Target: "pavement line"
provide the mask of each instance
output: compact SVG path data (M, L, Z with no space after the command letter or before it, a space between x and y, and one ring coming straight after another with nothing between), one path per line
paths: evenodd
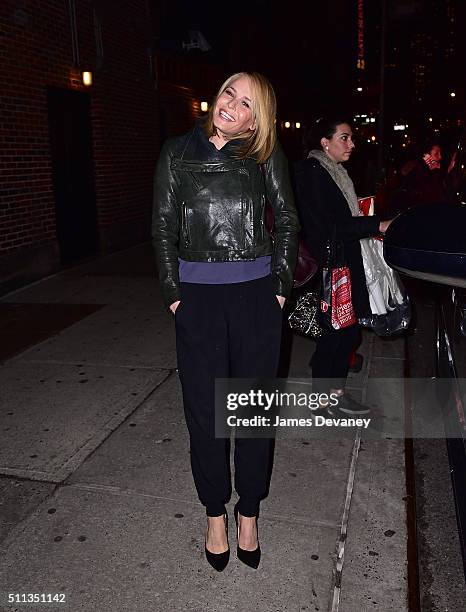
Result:
M17 468L12 468L4 466L0 466L0 476L10 477L14 477L20 480L26 480L33 481L42 482L46 484L58 484L61 480L49 472L36 470L32 470Z
M70 483L72 484L65 483L63 487L85 491L98 493L101 492L107 492L119 496L136 497L161 500L187 504L191 505L195 507L199 507L199 503L196 499L192 501L180 498L174 498L158 495L151 493L145 493L127 488L123 489L117 486L96 484L76 483Z
M184 498L175 498L143 492L128 488L123 488L112 485L107 485L96 483L83 483L76 482L72 483L64 483L61 488L65 487L80 490L99 493L104 492L118 496L138 497L166 501L171 501L179 503L187 503L198 507L200 503L196 500L190 501ZM261 512L262 519L271 520L285 523L327 527L332 528L338 527L339 524L331 521L319 520L312 520L310 521L306 518L299 517L291 519L278 514L269 513L265 512Z
M125 422L156 392L172 377L173 371L167 371L165 377L156 383L150 379L143 385L140 391L141 395L130 399L118 413L114 415L87 439L83 443L80 447L76 448L71 456L65 458L61 464L49 471L45 470L30 470L26 468L12 468L5 466L0 466L0 475L36 481L44 481L55 484L62 483L76 471L110 436L117 429Z
M350 464L346 488L346 493L344 507L342 515L340 533L339 539L337 543L337 556L334 573L334 585L331 612L338 612L340 601L342 576L343 570L345 549L350 508L354 485L357 463L360 447L362 430L359 426L356 433L352 451ZM367 366L363 376L364 384L362 392L362 400L364 403L366 393L367 383L371 366L374 340L373 336L371 336L368 349Z
M108 439L110 435L131 417L137 409L141 406L172 377L172 373L168 371L166 376L161 380L155 383L152 379L147 382L140 391L141 395L128 402L122 410L103 425L100 431L98 431L89 439L70 457L56 470L55 475L63 481L70 476Z
M335 579L331 612L338 612L340 599L342 574L344 561L345 546L347 537L347 531L350 507L354 486L354 482L358 457L359 453L361 438L361 428L358 428L353 446L350 466L346 488L346 493L344 506L341 523L340 534L337 546L337 558L335 568Z

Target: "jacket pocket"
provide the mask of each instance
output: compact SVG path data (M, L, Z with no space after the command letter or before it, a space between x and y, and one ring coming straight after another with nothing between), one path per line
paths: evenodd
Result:
M260 238L262 242L265 238L266 234L265 225L265 196L261 194L260 217L259 215L260 231Z
M183 200L181 210L181 228L182 238L186 247L190 246L190 239L188 223L187 207L185 202Z

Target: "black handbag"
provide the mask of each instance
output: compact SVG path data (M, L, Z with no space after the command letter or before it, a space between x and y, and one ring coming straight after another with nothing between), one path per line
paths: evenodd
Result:
M307 291L299 296L295 305L288 316L288 322L291 329L300 334L308 337L317 338L323 335L323 330L318 320L320 307L320 297L318 291Z

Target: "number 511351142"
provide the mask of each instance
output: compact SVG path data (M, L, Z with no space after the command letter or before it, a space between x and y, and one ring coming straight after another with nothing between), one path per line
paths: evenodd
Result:
M63 593L8 593L8 603L66 603L66 595Z

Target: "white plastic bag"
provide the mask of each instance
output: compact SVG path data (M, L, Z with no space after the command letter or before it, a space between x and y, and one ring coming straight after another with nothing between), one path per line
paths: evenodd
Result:
M373 238L360 239L361 249L372 316L358 320L362 326L372 328L379 336L387 336L407 329L410 321L411 313L409 299L405 293L398 274L387 265L383 256L383 241Z

